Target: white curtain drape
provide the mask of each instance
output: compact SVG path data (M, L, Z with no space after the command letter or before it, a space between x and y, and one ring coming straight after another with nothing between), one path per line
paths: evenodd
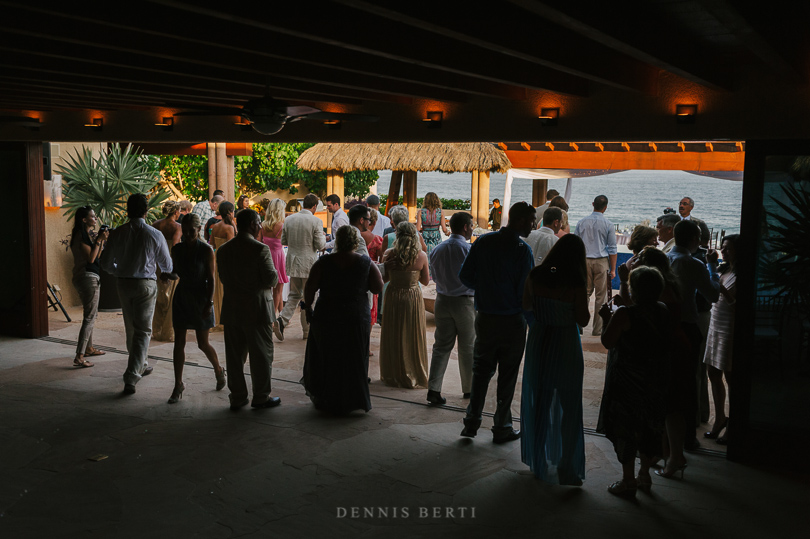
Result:
M567 170L541 169L510 169L507 173L504 191L503 201L502 205L504 209L501 226L505 226L508 222L508 211L511 206L511 186L514 178L537 179L560 179L567 178L567 182L564 197L566 201L570 200L572 185L571 171Z

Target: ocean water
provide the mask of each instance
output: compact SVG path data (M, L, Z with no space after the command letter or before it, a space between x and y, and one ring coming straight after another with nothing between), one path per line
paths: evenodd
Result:
M743 183L739 181L723 180L699 176L680 171L658 171L632 170L597 177L572 179L572 199L567 201L569 205L569 221L573 229L576 222L592 212L592 200L600 194L608 197L609 203L605 216L621 229L632 226L649 219L653 226L657 217L663 214L664 208L671 207L677 210L678 203L685 195L695 199L694 216L704 220L715 232L725 230L727 234L739 233ZM427 192L434 191L442 198L458 198L469 199L471 194L471 175L467 173L446 174L437 172L419 172L417 183L417 197L423 197ZM531 203L532 180L518 178L513 181L511 202L524 201ZM506 175L493 173L490 179L490 202L495 198L503 199ZM379 171L378 193L387 194L390 182L391 171ZM564 195L567 180L550 179L548 183L550 189L555 189Z

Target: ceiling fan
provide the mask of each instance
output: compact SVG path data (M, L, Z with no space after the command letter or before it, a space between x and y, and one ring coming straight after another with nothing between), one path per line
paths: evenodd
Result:
M221 115L234 116L240 116L248 122L254 130L261 134L270 135L280 132L286 124L301 120L352 121L375 122L379 120L378 116L357 114L326 112L310 106L291 106L266 94L264 97L248 101L242 108L225 107L209 108L204 110L175 113L175 116L217 116Z
M0 124L11 124L20 126L26 128L33 129L37 129L43 125L38 118L31 117L17 116L0 116Z

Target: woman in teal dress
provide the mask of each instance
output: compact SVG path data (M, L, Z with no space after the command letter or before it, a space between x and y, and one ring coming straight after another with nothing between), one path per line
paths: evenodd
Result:
M417 215L417 229L421 234L427 247L427 255L429 256L433 248L437 246L442 240L440 229L445 235L449 235L443 216L441 202L437 194L433 192L429 192L425 195L423 207Z
M556 466L559 484L581 486L585 471L582 399L584 360L578 326L586 326L590 319L586 286L586 268L584 243L578 236L569 234L559 240L540 265L534 268L527 279L524 291L524 309L533 311L535 319L530 328L526 348L522 387L521 410L521 457L539 479L545 480L549 475L549 464Z

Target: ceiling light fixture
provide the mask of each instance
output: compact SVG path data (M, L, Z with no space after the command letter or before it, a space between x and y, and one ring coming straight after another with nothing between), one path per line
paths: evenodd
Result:
M154 124L157 126L161 127L163 131L172 131L173 129L173 125L174 121L173 117L163 117L162 122Z
M538 118L539 118L542 126L557 126L560 108L543 108Z
M442 124L443 120L443 111L426 111L426 117L422 121L428 123L428 128L440 128Z
M86 127L90 128L101 131L103 127L103 118L93 118L91 122L92 123L87 123L83 125Z
M679 124L694 124L697 111L697 105L688 105L683 104L679 105L676 105L676 122Z
M341 129L342 125L342 124L341 120L326 120L322 123L325 125L331 130L337 130Z

